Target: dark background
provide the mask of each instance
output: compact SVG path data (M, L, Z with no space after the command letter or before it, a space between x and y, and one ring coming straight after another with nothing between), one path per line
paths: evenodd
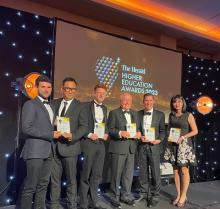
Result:
M51 77L53 66L53 59L52 55L54 44L54 29L55 25L54 20L33 14L2 7L0 7L0 85L1 83L0 93L1 97L0 102L0 164L1 168L0 177L0 206L15 203L25 172L24 163L19 157L21 146L22 148L22 136L16 137L18 133L17 128L18 111L20 106L27 98L23 94L19 92L19 82L16 82L17 78L22 78L30 72L39 72ZM220 179L220 156L218 152L220 148L219 136L220 130L219 86L220 82L220 62L212 60L205 60L187 55L183 55L182 72L182 80L181 93L186 99L188 110L194 114L199 128L199 134L195 138L195 146L198 162L198 166L193 169L193 181L207 181ZM196 101L202 95L210 96L213 99L215 106L212 112L207 115L203 115L197 112L195 107ZM19 138L20 147L16 147L16 140ZM15 161L15 153L17 157Z

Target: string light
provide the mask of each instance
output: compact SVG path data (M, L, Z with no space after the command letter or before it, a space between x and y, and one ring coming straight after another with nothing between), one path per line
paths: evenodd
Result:
M34 71L39 72L43 71L46 75L50 76L51 71L45 69L51 69L53 45L54 41L50 38L50 43L48 46L48 37L49 37L53 37L54 25L52 19L44 17L40 18L40 16L4 7L2 7L1 12L0 41L1 49L2 61L1 65L2 71L1 82L3 81L2 85L10 87L10 82L12 87L11 91L7 89L5 93L9 95L1 104L5 105L0 107L0 117L3 124L10 125L10 127L6 127L5 129L1 130L4 136L8 132L8 128L12 129L12 128L16 129L15 122L10 120L12 112L15 118L14 110L16 109L17 99L20 95L18 91L18 86L15 81L18 78L22 77L27 74ZM14 152L9 153L7 150L2 155L2 156L6 162L2 163L5 167L2 172L10 173L5 180L7 186L5 194L11 194L11 197L4 197L4 204L10 205L14 203L17 193L12 189L18 186L17 178L14 171L6 169L7 161L14 160ZM14 144L13 139L9 144L13 150ZM37 24L36 23L37 19L42 19ZM7 108L7 111L4 109Z
M8 153L6 153L5 156L5 158L9 158L10 154Z
M24 29L26 29L26 25L24 24L23 23L21 27Z

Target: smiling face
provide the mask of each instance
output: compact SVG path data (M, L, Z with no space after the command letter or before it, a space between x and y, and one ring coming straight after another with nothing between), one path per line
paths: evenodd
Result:
M63 96L64 99L66 100L70 100L74 99L77 91L77 86L75 82L73 81L68 81L64 82L64 83L61 89Z
M107 91L103 88L99 87L101 88L96 88L94 91L94 99L99 103L103 103L103 102L105 99L107 95Z
M174 109L175 110L177 111L175 112L182 112L183 108L183 100L179 98L176 98L173 102L172 104Z
M52 84L48 82L42 81L40 81L38 87L37 85L38 95L45 99L49 99L47 98L51 95L52 89Z
M123 93L125 94L121 94L120 98L120 102L121 108L125 110L129 110L131 108L132 104L132 96L128 93Z
M147 95L146 97L145 95L143 102L144 108L146 111L150 111L153 107L154 103L154 97L151 95Z

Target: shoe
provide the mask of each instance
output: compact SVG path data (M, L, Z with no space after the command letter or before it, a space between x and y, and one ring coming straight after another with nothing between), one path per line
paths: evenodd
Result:
M111 197L110 202L113 207L121 209L121 205L119 201L113 198L112 199Z
M147 207L152 208L157 206L158 205L158 201L155 201L151 199L147 202Z
M98 204L91 207L93 209L107 209L103 207L102 206Z
M135 206L135 200L129 199L121 199L121 202L126 204L130 206Z
M145 199L146 199L146 195L140 194L139 195L135 200L135 202L139 202Z

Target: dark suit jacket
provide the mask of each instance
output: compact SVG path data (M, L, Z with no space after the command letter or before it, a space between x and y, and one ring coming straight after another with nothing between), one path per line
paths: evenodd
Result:
M122 154L135 153L137 145L137 140L135 139L128 139L120 138L119 135L119 131L125 131L127 122L124 114L121 108L116 108L118 109L113 110L109 113L108 122L108 127L110 139L109 150L110 153ZM137 131L141 131L139 129L139 120L137 112L133 110L130 110L132 123L136 123L137 127Z
M155 138L161 140L161 141L164 140L165 136L165 114L162 112L154 109L153 112L152 116L152 120L151 127L154 127L155 129ZM142 133L142 135L144 135L143 130L143 122L144 110L141 110L137 113L139 114L140 124L140 129ZM147 144L149 145L152 152L155 153L160 153L160 144L155 145L151 144ZM147 143L141 143L141 145L145 145Z
M52 143L53 135L53 126L51 123L48 111L47 110L43 103L42 103L38 97L35 98L35 99L27 101L24 105L22 111L22 131L25 137L25 142L21 155L25 160L27 159L38 158L43 159L48 158L51 152Z
M55 139L54 140L57 144L59 154L64 157L69 157L78 155L81 153L80 140L87 132L87 127L88 129L87 122L87 116L85 111L83 111L83 106L81 102L75 99L71 102L71 103L67 110L65 114L65 117L69 117L70 119L70 130L73 136L72 140L69 143L68 141L61 137L59 140ZM63 98L59 99L53 100L51 104L54 110L56 116L58 116L60 106L62 99Z
M88 123L88 132L86 136L90 133L93 133L94 131L94 126L96 121L95 120L95 116L94 101L92 101L84 103L84 109L87 113ZM102 105L103 112L104 116L103 122L104 122L106 126L105 127L105 131L106 135L108 133L107 122L107 107L104 105ZM95 142L94 140L93 142Z

